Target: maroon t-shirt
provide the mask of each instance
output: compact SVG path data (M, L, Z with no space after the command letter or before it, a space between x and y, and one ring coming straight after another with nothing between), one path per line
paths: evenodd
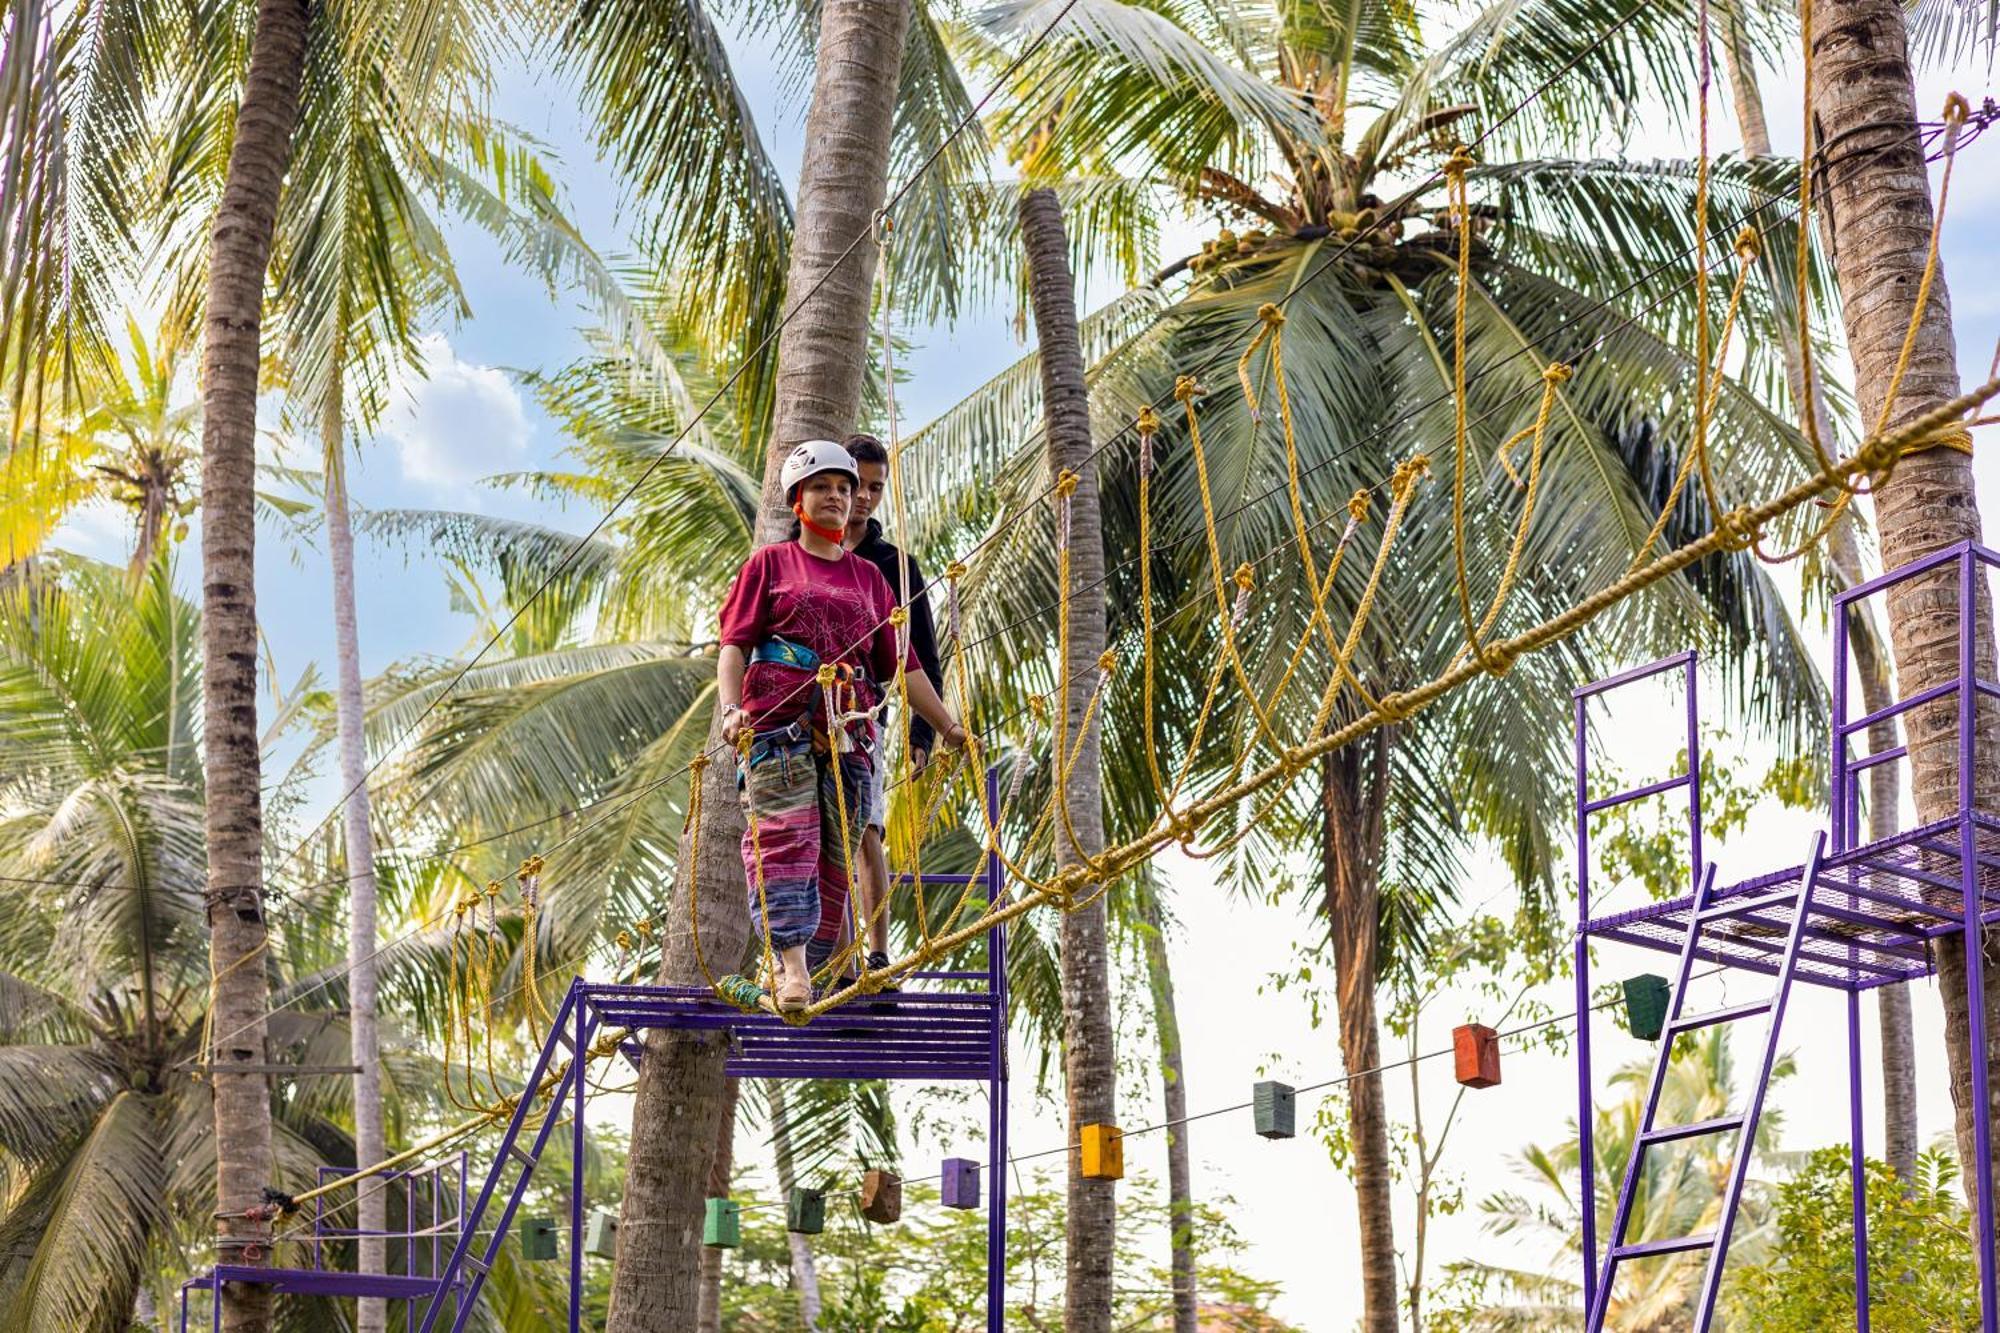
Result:
M796 540L759 548L740 569L720 612L720 642L744 648L746 655L768 639L783 638L815 651L825 661L846 662L859 668L873 684L861 687L859 707L872 707L896 671L895 629L887 620L895 606L894 595L876 565L845 550L836 560L809 554ZM785 726L804 715L818 689L813 673L776 663L751 663L744 678L742 704L751 726L759 731ZM922 670L912 650L906 664L910 671Z

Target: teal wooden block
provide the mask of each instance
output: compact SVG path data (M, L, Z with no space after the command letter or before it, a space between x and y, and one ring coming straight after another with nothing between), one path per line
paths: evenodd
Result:
M528 1218L519 1224L519 1234L523 1259L530 1261L548 1261L558 1258L558 1241L556 1225L551 1218Z
M716 1248L737 1248L740 1244L740 1203L734 1199L710 1197L706 1201L703 1238L704 1245Z
M612 1259L616 1258L618 1222L617 1215L609 1210L599 1209L592 1212L587 1220L584 1248L586 1253L601 1258Z
M1253 1107L1256 1134L1267 1139L1289 1139L1295 1137L1296 1092L1292 1086L1278 1081L1266 1080L1255 1083L1253 1091Z
M825 1195L821 1190L795 1186L791 1191L787 1205L787 1227L789 1231L804 1234L819 1234L824 1231L825 1219Z
M1622 984L1629 1026L1634 1036L1650 1041L1658 1039L1664 1028L1671 992L1667 978L1654 974L1642 974L1628 979Z

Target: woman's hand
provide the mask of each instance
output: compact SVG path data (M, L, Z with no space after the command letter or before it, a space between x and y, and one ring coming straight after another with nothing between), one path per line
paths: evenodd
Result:
M733 747L737 744L738 739L745 724L745 715L740 705L727 703L723 708L721 734L724 741Z
M963 748L969 740L969 734L963 723L953 720L938 731L938 738L945 746L955 749Z

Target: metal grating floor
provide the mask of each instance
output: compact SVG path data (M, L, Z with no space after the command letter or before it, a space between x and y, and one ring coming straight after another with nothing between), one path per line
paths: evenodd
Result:
M1929 975L1935 969L1931 941L1964 928L1962 832L1970 824L1975 878L1983 921L2000 921L2000 821L1980 812L1943 820L1827 858L1823 863L1795 974L1800 981L1843 990L1861 989ZM1727 966L1775 976L1795 908L1787 903L1705 924L1695 956ZM1586 934L1677 955L1685 941L1693 899L1686 896L1591 920L1585 926ZM1797 888L1804 866L1795 866L1718 889L1711 906Z

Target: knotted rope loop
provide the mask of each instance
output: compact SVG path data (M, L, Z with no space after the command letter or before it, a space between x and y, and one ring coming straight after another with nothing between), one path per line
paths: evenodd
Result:
M1724 539L1725 549L1736 551L1747 550L1758 541L1759 529L1746 508L1738 507L1725 512L1716 522L1716 530Z
M1162 420L1151 405L1141 405L1135 419L1135 428L1142 437L1153 435L1161 428Z
M1478 660L1483 670L1496 678L1506 675L1514 664L1518 656L1519 651L1502 643L1480 645Z
M1354 491L1346 505L1352 523L1359 524L1366 521L1372 499L1372 492L1368 489L1364 488Z
M1114 650L1106 649L1098 658L1097 665L1100 672L1109 675L1115 670L1117 662L1117 656Z
M1971 108L1967 99L1956 90L1947 95L1943 108L1942 118L1947 125L1961 124L1971 116Z
M1754 226L1746 226L1739 233L1734 244L1734 252L1738 258L1747 263L1754 262L1761 257L1762 238Z
M892 627L901 628L907 625L909 618L908 608L904 606L897 606L889 615L888 622Z
M1386 724L1395 724L1404 721L1415 712L1416 704L1408 695L1398 692L1383 694L1376 702L1376 710Z
M1466 173L1477 165L1477 160L1469 146L1463 143L1458 143L1442 168L1446 176L1455 181L1461 181Z
M823 688L831 688L837 683L837 671L832 663L822 663L816 670L816 683Z
M1191 375L1182 375L1177 377L1173 395L1176 400L1185 404L1191 403L1202 391L1195 377Z
M1393 496L1399 500L1407 496L1419 480L1431 474L1429 455L1420 453L1399 464L1392 475L1391 486Z
M944 571L946 579L954 582L964 577L968 572L968 566L962 561L953 560Z
M1546 383L1557 385L1567 382L1573 375L1573 368L1565 363L1557 362L1551 362L1542 373L1542 378Z
M871 231L878 245L886 244L893 236L894 228L894 219L886 208L878 208L871 217Z
M1257 311L1258 317L1267 328L1274 329L1286 323L1286 316L1279 304L1267 302L1261 305Z
M1233 575L1234 582L1241 591L1248 592L1254 587L1254 571L1252 565L1246 561L1238 566Z

